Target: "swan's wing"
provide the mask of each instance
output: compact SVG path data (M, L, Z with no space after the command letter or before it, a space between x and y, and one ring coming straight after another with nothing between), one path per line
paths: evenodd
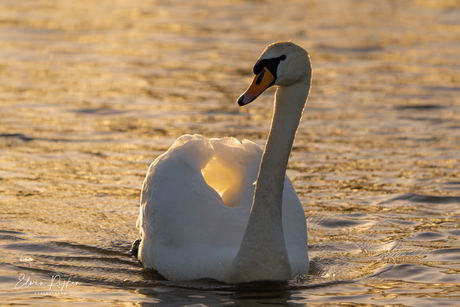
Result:
M205 182L201 170L213 156L214 150L210 141L202 136L192 136L188 135L179 138L169 150L155 160L150 167L143 185L141 197L141 210L138 223L142 238L139 254L141 260L145 266L157 269L160 273L169 279L188 279L199 278L203 276L211 277L223 267L218 264L227 261L227 257L234 257L238 249L247 220L238 216L229 208L225 206L219 194Z
M209 187L204 180L200 169L207 164L213 155L213 148L208 139L200 136L185 135L177 139L175 143L163 154L156 159L150 166L143 184L141 196L141 212L138 226L142 229L155 228L150 231L163 240L170 240L172 244L178 244L195 240L199 237L196 232L205 230L206 226L202 226L205 221L207 225L215 219L215 215L220 213L225 207L218 193ZM194 230L189 232L186 230Z
M255 185L254 184L257 178L258 172L263 151L258 145L248 140L241 142L234 138L227 137L219 139L210 139L214 149L214 154L212 159L203 171L204 176L209 185L219 192L224 202L228 207L237 208L240 214L248 215L251 207L254 194Z

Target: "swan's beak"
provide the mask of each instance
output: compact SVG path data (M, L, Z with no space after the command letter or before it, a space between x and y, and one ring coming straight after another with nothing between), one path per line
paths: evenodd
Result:
M243 106L253 101L269 87L274 84L275 80L274 75L265 66L260 73L254 77L253 81L249 88L239 97L238 102L239 106Z

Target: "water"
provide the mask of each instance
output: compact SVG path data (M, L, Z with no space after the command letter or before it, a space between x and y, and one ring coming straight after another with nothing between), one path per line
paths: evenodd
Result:
M0 290L0 301L5 305L100 305L127 306L156 304L168 306L231 304L235 305L358 306L460 306L460 82L460 6L458 1L168 1L5 1L0 1ZM137 238L135 226L141 184L149 164L181 134L198 133L211 137L233 136L265 143L272 110L272 89L246 108L239 108L235 101L252 79L251 66L268 43L291 39L310 52L314 70L312 91L287 169L303 204L308 224L311 265L310 274L285 283L265 283L242 286L220 284L213 281L170 282L143 268L128 253L131 242Z

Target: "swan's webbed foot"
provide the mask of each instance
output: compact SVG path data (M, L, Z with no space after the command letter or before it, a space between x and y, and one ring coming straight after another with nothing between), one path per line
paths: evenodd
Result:
M141 242L141 239L136 239L132 244L130 251L129 249L129 253L132 257L133 256L137 258L139 249L139 246Z

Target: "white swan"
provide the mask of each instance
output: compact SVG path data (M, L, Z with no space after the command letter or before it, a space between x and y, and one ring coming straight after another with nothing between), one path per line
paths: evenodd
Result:
M233 138L210 139L197 135L186 135L179 137L171 147L151 164L142 187L140 213L137 225L140 231L141 239L138 256L144 267L153 268L166 278L174 281L208 278L229 283L236 283L263 280L288 280L299 274L307 274L309 268L306 221L301 203L289 179L285 174L288 160L293 142L310 89L312 72L308 52L291 42L280 42L267 46L254 67L255 78L252 84L238 100L240 107L251 102L270 86L277 85L273 120L264 152L253 142L246 140L241 143Z

